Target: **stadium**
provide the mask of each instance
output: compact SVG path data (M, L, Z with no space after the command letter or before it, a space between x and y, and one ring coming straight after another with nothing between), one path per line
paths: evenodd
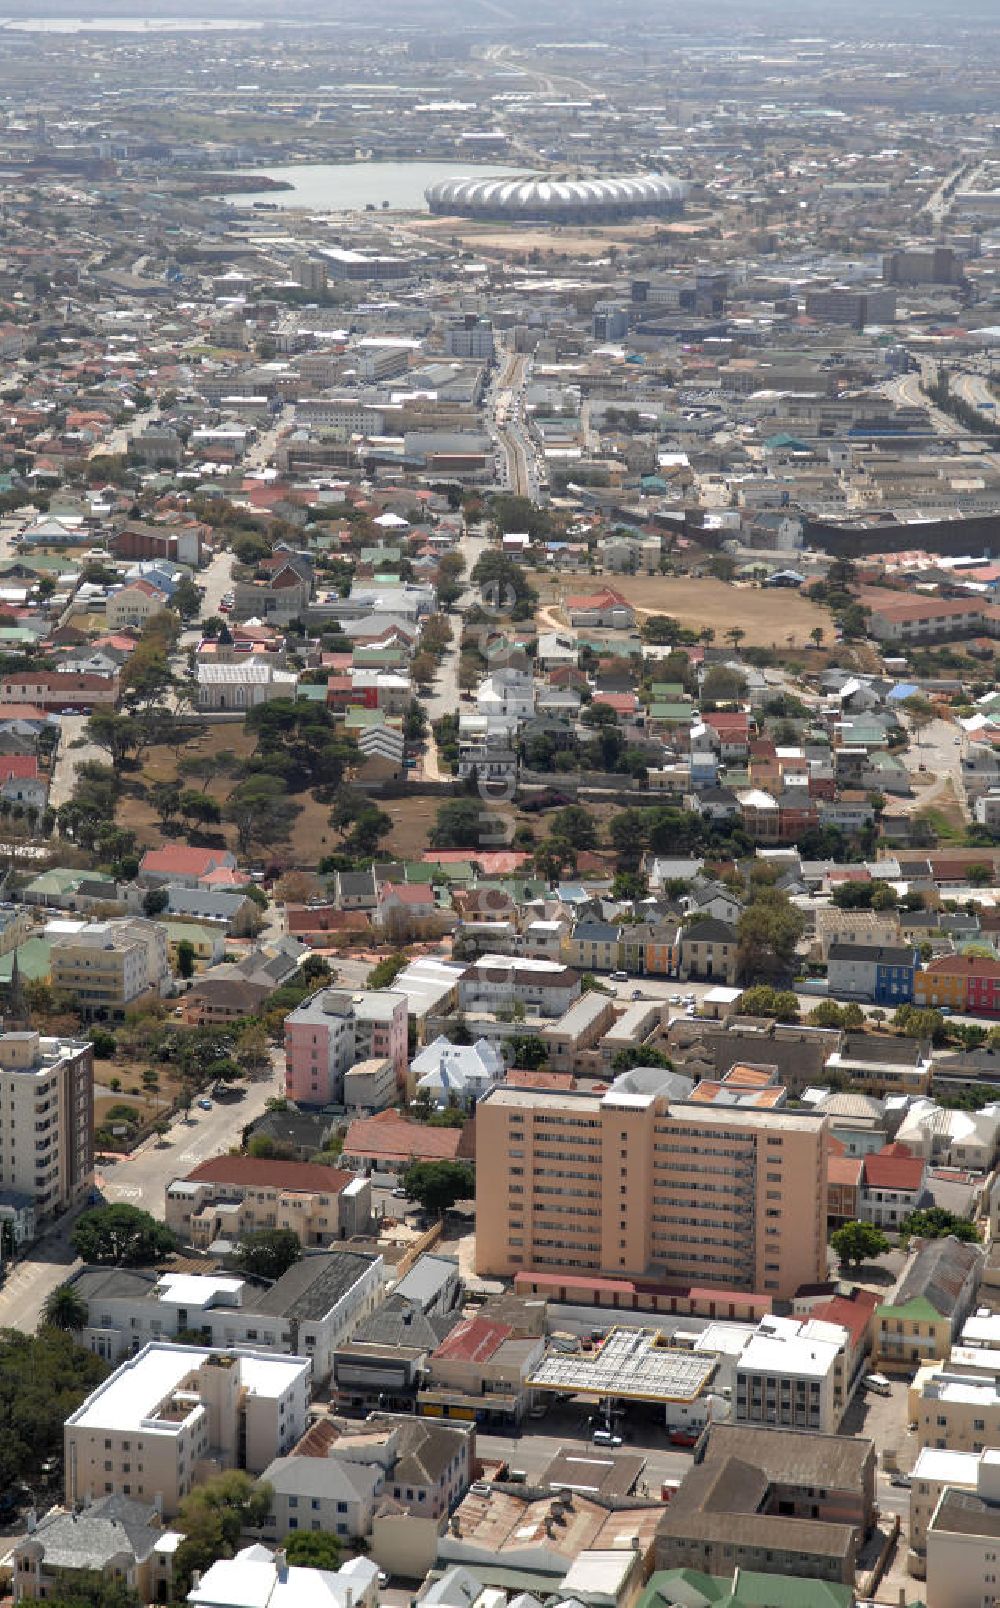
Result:
M432 214L531 223L603 223L628 218L669 215L679 210L686 188L682 181L668 175L644 175L590 178L567 176L528 175L514 178L460 177L434 183L424 193Z

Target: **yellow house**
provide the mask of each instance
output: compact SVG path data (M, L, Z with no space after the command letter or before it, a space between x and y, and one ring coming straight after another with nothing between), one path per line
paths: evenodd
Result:
M183 940L189 943L194 947L195 972L201 972L224 959L225 945L223 934L217 930L201 924L179 920L171 920L162 923L167 932L168 956L171 969L176 971L178 947Z

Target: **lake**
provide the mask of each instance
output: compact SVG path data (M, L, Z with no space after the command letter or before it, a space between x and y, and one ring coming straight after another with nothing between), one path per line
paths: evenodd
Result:
M431 183L467 174L486 176L516 175L523 170L485 163L417 161L365 162L290 165L257 170L271 180L292 184L293 190L241 191L224 197L240 208L251 207L255 201L266 202L281 209L303 209L315 212L361 210L370 204L380 210L384 201L393 209L426 210L424 191ZM251 180L254 174L240 175Z

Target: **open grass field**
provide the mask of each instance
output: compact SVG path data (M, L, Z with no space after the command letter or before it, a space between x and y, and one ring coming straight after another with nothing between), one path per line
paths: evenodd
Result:
M675 618L680 625L696 631L711 626L721 646L726 631L734 626L743 629L747 644L778 648L808 645L810 631L821 626L828 641L833 641L833 627L829 612L792 589L772 589L733 585L712 577L630 576L609 575L597 577L549 577L539 583L541 603L551 605L567 595L581 595L610 585L624 596L642 615L661 614Z

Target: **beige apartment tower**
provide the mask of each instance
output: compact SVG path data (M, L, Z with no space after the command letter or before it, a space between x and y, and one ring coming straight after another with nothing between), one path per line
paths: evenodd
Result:
M477 1270L480 1275L513 1277L520 1271L588 1270L595 1276L648 1279L666 1284L714 1286L787 1298L800 1286L827 1279L826 1216L828 1131L826 1117L753 1104L731 1105L612 1090L602 1095L498 1088L477 1106Z

